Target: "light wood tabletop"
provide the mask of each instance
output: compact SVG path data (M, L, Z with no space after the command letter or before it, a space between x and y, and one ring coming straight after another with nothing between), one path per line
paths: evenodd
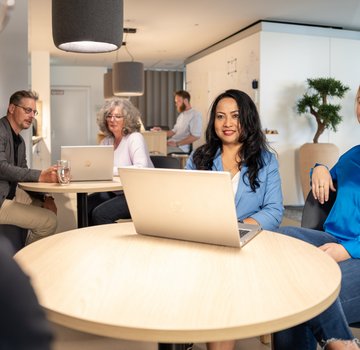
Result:
M58 234L30 244L16 254L15 259L30 276L41 304L45 309L50 320L58 324L78 330L100 335L131 340L151 341L165 343L201 342L252 337L286 328L310 319L331 305L339 293L341 275L338 265L322 251L301 241L268 231L263 231L247 245L241 249L157 238L135 234L134 225L131 222L83 228Z
M28 191L40 192L61 193L80 193L99 192L106 191L121 190L122 186L119 177L114 177L112 181L83 181L71 182L67 185L62 185L58 183L32 182L21 182L18 184L21 189Z
M81 181L71 182L67 185L62 185L58 183L32 182L21 182L17 185L22 189L26 191L54 193L77 193L77 220L79 228L88 226L87 194L95 192L118 191L123 188L119 177L114 177L112 181Z

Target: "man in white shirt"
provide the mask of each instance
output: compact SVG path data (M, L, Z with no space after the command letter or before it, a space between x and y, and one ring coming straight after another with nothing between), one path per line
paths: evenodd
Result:
M191 144L201 137L202 129L202 118L201 113L192 108L190 102L190 94L186 91L180 90L175 93L175 104L178 111L180 113L172 130L167 131L168 142L167 143L167 153L189 153L191 150ZM160 130L160 128L154 128L151 130Z

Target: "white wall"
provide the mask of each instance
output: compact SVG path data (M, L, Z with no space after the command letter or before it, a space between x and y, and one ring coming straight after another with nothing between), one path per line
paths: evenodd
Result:
M356 93L360 83L360 67L359 63L360 53L360 37L358 40L352 39L341 39L334 38L331 42L331 74L346 83L351 89L351 91L347 93L342 103L342 109L341 114L343 117L343 121L339 127L338 132L329 134L329 142L332 142L338 145L340 149L340 153L344 152L355 145L359 144L360 134L360 127L355 117L355 106L354 102Z
M328 56L329 52L329 38L309 36L283 33L261 32L261 50L260 109L264 127L279 130L278 142L274 145L279 156L280 170L285 204L299 204L303 201L301 188L300 177L297 167L297 150L303 143L311 142L316 129L310 118L297 115L295 109L296 101L304 91L306 78L320 76L329 76L330 69ZM320 142L327 142L325 134L320 137Z
M255 34L204 57L191 63L186 66L186 88L190 93L192 97L192 106L201 112L203 117L203 127L204 133L208 120L208 114L211 103L218 94L229 88L235 88L243 90L256 100L255 90L252 89L251 84L253 79L259 79L259 34ZM202 144L205 137L201 137Z
M187 64L186 69L187 80L191 82L191 90L198 89L208 93L208 100L199 100L201 110L207 110L212 99L218 92L227 88L238 88L248 93L257 104L264 128L279 130L279 136L273 146L278 153L285 205L299 205L303 203L300 180L296 163L298 149L303 143L311 142L317 126L311 116L300 116L296 114L295 106L297 101L304 92L307 78L330 76L340 80L352 89L341 102L344 119L337 132L327 131L320 137L320 142L333 142L340 148L340 154L358 143L359 128L354 116L354 97L360 82L360 67L357 62L360 55L360 33L328 29L286 25L266 24L261 27L258 33L250 33L249 36L243 35L238 42L230 44L195 60ZM225 62L232 57L238 57L237 73L230 80L227 76L227 68ZM258 97L251 87L251 82L254 78L259 80Z
M339 126L337 134L327 129L318 141L335 143L340 148L340 154L358 143L358 130L351 132L350 128L356 128L356 123L354 115L354 97L359 83L360 69L356 61L360 52L360 41L351 39L330 37L331 33L327 36L291 33L261 32L261 36L260 87L260 110L264 126L279 131L279 138L275 147L279 155L280 169L282 180L285 204L295 205L303 203L300 180L299 170L297 166L298 149L303 143L311 142L316 130L316 122L311 115L306 116L297 114L295 109L297 101L305 91L306 79L310 78L331 76L340 80L352 89L340 103L343 107L341 112L344 117L343 122Z
M28 19L27 15L28 5L27 1L19 1L10 13L10 19L5 28L0 34L0 101L1 111L0 117L6 115L10 95L18 90L26 90L29 88L28 77L28 37L27 33L28 23ZM31 165L31 132L28 130L21 133L27 144L27 155L28 165Z
M43 139L33 147L33 152L32 156L34 165L36 168L45 169L51 166L51 134L50 101L50 91L49 87L50 83L50 57L49 52L39 51L31 52L31 83L32 89L36 91L39 95L39 101L41 101L41 129L40 134Z
M103 91L103 77L107 70L105 67L66 67L52 66L50 74L51 88L55 89L60 86L62 87L66 86L71 87L84 87L89 88L90 96L88 109L90 113L88 117L91 122L90 125L90 133L92 136L91 144L96 144L96 136L99 130L96 121L96 112L100 109L104 102ZM75 123L74 128L82 127Z

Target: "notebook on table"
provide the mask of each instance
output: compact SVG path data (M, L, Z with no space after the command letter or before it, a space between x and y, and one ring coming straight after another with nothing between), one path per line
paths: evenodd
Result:
M70 160L71 174L71 181L107 181L113 179L114 150L112 145L95 145L91 146L61 146L61 159Z
M127 167L121 167L118 171L136 232L140 234L227 246L236 247L242 247L261 231L261 227L257 225L248 225L237 221L236 211L230 173L226 172L198 171L170 169L158 169Z

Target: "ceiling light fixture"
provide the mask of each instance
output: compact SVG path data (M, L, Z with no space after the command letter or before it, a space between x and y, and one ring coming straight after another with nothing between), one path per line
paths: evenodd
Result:
M143 95L144 91L144 69L142 63L138 62L130 61L132 62L117 62L113 64L113 91L114 95L119 96L138 96Z
M123 31L123 0L52 0L52 25L53 39L55 46L62 50L81 53L93 53L108 52L116 50L121 47Z
M112 74L112 69L108 69L107 73L104 74L104 97L105 99L109 99L114 97L113 91Z
M143 95L144 91L144 69L143 64L139 62L135 62L133 57L129 51L126 44L124 44L125 49L131 58L131 61L119 62L115 62L113 65L112 84L113 82L113 94L117 96L138 96ZM124 31L127 33L136 33L136 30L132 29L132 31Z

